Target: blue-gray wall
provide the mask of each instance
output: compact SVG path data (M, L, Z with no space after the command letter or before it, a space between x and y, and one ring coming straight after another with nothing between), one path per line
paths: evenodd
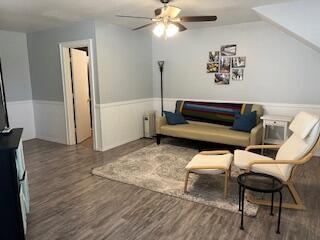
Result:
M65 27L47 30L27 34L28 51L29 55L31 81L32 85L33 97L34 100L56 101L63 101L63 87L62 83L60 59L59 47L59 43L63 42L87 39L93 39L95 50L95 31L94 22L89 21L87 22L81 22Z
M32 94L29 69L29 64L27 46L26 34L22 33L13 32L5 31L0 30L0 56L2 68L3 79L6 93L7 101L17 101L32 100Z
M153 94L152 89L152 42L151 33L148 31L135 31L98 21L95 23L96 27L96 33L97 55L100 95L100 103L107 103L132 100L136 99L151 98Z
M131 100L152 97L152 40L150 32L133 32L130 30L105 23L100 21L94 22L83 22L71 25L66 27L31 33L27 35L30 64L30 73L34 100L57 101L63 101L63 91L59 51L59 43L90 38L94 40L94 55L96 98L96 103L106 103Z
M320 53L307 46L269 24L264 22L254 22L242 24L190 30L180 33L173 38L166 41L153 37L153 67L154 97L160 97L160 83L159 70L157 60L165 60L164 77L164 93L166 98L176 98L199 99L237 101L306 104L320 104L319 90L320 86ZM246 56L246 64L243 81L236 81L230 80L230 85L215 85L213 73L206 73L206 65L209 51L219 50L220 46L225 44L237 44L237 56Z

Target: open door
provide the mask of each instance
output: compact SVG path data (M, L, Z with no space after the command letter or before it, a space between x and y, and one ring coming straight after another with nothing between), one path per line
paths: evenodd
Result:
M70 52L71 58L72 82L74 105L75 126L76 134L76 143L79 143L91 137L91 125L90 102L89 88L88 69L88 63L89 59L85 51L70 48Z

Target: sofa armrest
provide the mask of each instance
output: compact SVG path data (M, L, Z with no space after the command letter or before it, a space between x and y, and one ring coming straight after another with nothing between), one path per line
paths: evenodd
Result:
M263 135L263 125L261 121L260 123L251 130L250 135L250 145L256 145L261 144Z
M160 128L162 128L160 127L167 124L166 117L162 116L159 117L157 117L156 120L156 132L157 134L161 134Z

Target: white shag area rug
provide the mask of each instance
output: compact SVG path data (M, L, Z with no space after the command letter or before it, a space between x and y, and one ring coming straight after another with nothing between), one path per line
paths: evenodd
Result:
M238 213L238 186L236 178L241 171L236 167L232 165L232 178L229 182L229 193L227 198L223 197L224 189L224 175L202 175L190 174L188 189L188 193L183 193L184 181L186 172L184 168L187 164L198 151L194 149L166 144L157 145L153 144L121 157L113 162L92 170L93 174L112 180L134 185L140 187L165 194L198 203ZM245 214L248 216L254 216L257 214L258 206L245 201Z

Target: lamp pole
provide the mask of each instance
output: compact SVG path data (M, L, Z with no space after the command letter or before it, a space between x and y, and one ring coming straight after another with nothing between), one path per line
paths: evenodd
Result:
M160 69L161 87L160 85L161 89L161 114L163 117L163 73L164 65L164 61L158 61L159 69Z

